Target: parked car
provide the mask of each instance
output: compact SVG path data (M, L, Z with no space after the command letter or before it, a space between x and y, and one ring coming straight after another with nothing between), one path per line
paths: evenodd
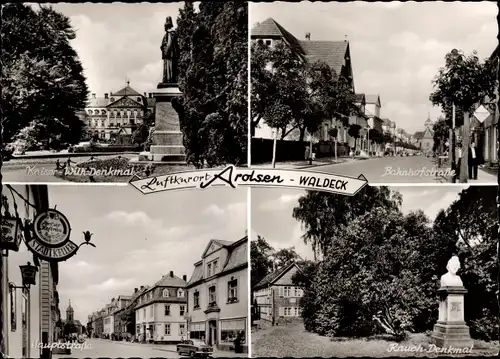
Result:
M213 348L202 341L197 339L190 339L184 341L177 345L177 353L180 355L188 355L192 357L199 356L208 357L213 354Z

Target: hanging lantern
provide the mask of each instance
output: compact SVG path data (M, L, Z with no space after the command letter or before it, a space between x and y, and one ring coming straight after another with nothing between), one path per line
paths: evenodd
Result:
M19 218L13 217L7 213L2 216L1 228L0 249L5 250L11 250L17 252L23 237L23 233L21 223Z
M20 266L22 277L22 283L24 287L27 287L31 285L35 285L36 281L37 267L30 264L32 263L28 262L26 265Z

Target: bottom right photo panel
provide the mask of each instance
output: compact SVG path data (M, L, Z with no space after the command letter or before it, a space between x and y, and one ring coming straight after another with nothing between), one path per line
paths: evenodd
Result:
M251 272L251 357L333 357L356 356L378 357L393 356L498 356L499 321L497 247L498 239L497 186L366 186L354 196L337 195L325 192L284 189L252 189Z

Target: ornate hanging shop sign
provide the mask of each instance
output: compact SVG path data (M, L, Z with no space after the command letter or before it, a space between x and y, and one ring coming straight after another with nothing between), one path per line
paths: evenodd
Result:
M51 262L57 262L66 260L76 254L79 247L73 242L70 239L71 228L68 220L62 213L54 209L50 209L37 215L32 224L31 229L32 235L30 239L26 238L26 242L29 249L37 256L44 260Z

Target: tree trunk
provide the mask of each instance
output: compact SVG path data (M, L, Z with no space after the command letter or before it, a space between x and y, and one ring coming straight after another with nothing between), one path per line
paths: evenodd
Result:
M462 151L462 156L460 170L460 183L468 183L468 156L470 137L470 118L469 111L465 109L464 114L463 136Z
M338 160L337 151L337 138L334 139L334 144L335 148L334 146L335 158L335 162L339 161Z

